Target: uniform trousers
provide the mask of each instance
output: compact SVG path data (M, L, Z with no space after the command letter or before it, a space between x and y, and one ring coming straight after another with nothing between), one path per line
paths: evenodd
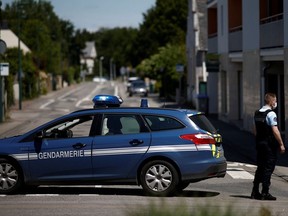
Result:
M262 193L268 193L269 191L269 187L271 183L271 177L276 165L277 159L277 146L275 142L261 141L256 141L257 159L257 169L255 174L254 183L254 189L259 190L259 186L261 182L262 184Z

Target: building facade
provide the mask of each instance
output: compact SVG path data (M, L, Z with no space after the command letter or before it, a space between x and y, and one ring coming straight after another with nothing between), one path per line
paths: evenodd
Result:
M251 131L253 128L253 117L255 110L264 104L264 96L266 92L271 92L276 93L278 100L278 107L276 111L278 115L279 128L284 133L288 128L288 1L282 0L208 0L207 4L208 24L208 54L217 56L219 63L219 70L215 73L207 73L218 78L212 80L215 82L207 85L217 90L217 99L212 106L216 107L219 118L225 121L241 123L243 129Z

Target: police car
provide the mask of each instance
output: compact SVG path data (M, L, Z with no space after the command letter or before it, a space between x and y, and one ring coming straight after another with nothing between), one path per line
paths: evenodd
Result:
M97 184L112 184L141 185L146 195L159 196L168 196L180 191L187 187L190 183L214 177L224 177L226 172L226 161L221 143L221 137L203 113L190 110L178 109L139 107L135 108L119 107L122 101L119 97L106 95L98 95L93 99L95 107L90 109L80 110L58 118L34 129L22 135L3 139L0 140L0 194L6 194L15 193L24 186L36 185Z

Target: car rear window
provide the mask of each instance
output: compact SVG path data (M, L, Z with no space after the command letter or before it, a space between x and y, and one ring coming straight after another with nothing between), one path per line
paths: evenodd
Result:
M174 129L179 129L184 127L184 125L178 121L176 119L164 116L148 115L146 116L144 116L144 117L150 128L153 131L169 130Z
M189 117L197 126L203 130L207 131L211 133L216 133L217 131L210 121L209 121L205 115L201 114L202 115L194 115Z

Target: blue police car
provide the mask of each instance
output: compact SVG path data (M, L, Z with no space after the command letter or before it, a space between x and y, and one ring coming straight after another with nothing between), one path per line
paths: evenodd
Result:
M214 177L224 177L226 172L226 161L221 143L221 137L203 113L190 110L178 109L156 108L139 107L135 108L119 107L121 101L117 96L99 95L93 99L95 105L94 109L80 110L58 118L34 129L22 135L3 139L0 140L0 194L15 193L25 185L112 184L141 185L146 195L159 196L167 196L184 189L191 183Z

